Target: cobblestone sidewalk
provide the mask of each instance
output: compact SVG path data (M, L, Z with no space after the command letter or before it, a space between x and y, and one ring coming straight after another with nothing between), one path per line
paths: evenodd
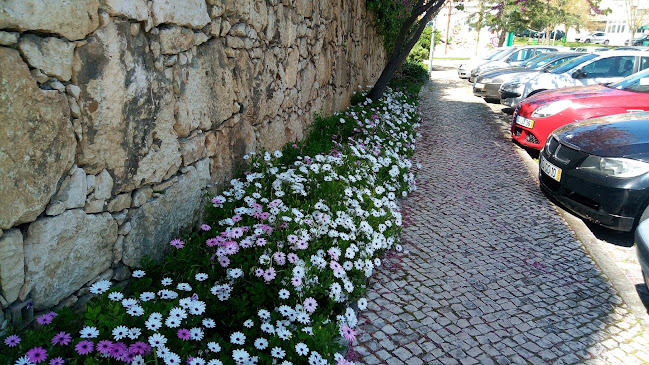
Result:
M649 332L643 328L584 249L571 230L542 195L509 141L503 138L488 108L467 93L466 81L458 80L455 71L434 72L432 81L422 90L420 107L423 119L415 159L422 167L418 174L418 190L404 202L404 253L389 253L369 283L368 294L370 305L359 317L359 339L353 349L360 364L625 364L649 364Z

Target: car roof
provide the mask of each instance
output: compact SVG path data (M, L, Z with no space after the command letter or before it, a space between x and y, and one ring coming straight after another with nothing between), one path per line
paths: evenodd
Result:
M599 54L597 55L607 56L616 55L614 56L619 56L630 55L628 56L635 55L644 55L645 51L635 50L608 50L610 51L605 51L593 52Z

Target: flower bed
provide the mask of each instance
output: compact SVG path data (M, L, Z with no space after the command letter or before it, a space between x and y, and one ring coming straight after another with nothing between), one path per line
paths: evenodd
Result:
M133 272L133 281L124 289L114 288L109 281L94 282L90 291L98 296L90 302L83 318L67 309L40 316L38 329L6 336L0 348L0 363L31 364L211 364L308 364L349 363L344 357L345 343L355 340L356 312L351 306L363 310L368 303L363 297L366 280L381 263L381 255L390 248L401 250L397 242L402 223L397 200L416 188L409 158L413 154L418 118L415 98L405 93L390 91L377 103L364 102L330 118L317 118L307 139L303 143L287 145L283 150L245 156L247 163L241 178L232 180L231 186L212 198L204 223L199 230L170 242L174 251L160 265L145 264L145 269Z

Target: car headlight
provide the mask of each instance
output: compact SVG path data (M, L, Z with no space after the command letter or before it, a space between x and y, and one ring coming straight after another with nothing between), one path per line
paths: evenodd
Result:
M581 169L606 176L622 178L627 178L639 176L649 172L649 164L641 161L624 158L618 158L602 157L590 155L583 161L579 167Z
M560 112L572 106L572 101L568 100L559 100L561 101L556 101L539 107L532 112L531 116L535 118L541 118L551 116Z
M489 83L493 80L490 78L483 78L478 81L481 83Z
M504 83L506 84L502 84L500 89L501 91L510 92L517 92L524 87L524 84L518 83Z

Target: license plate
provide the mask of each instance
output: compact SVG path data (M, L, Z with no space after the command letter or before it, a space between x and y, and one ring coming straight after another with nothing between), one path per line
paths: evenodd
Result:
M475 83L474 88L479 89L483 89L485 85L482 83Z
M519 115L519 116L516 117L516 124L532 129L534 125L534 120L523 117Z
M558 167L549 162L542 156L541 155L540 162L540 167L543 172L550 177L555 180L559 182L561 178L561 174L562 172L561 168Z

